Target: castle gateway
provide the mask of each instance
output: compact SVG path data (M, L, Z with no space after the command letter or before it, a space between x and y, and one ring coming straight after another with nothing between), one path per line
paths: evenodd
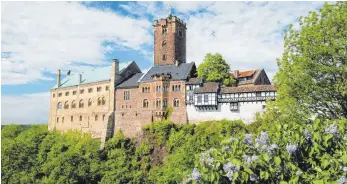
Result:
M265 107L265 101L268 99L275 100L277 91L271 83L263 69L241 71L235 70L231 75L238 81L234 87L221 87L217 82L206 82L196 76L196 66L194 62L186 63L186 24L175 16L169 15L166 19L154 20L154 66L144 73L140 70L135 61L121 62L115 59L110 67L98 68L80 73L74 73L68 72L66 76L61 79L61 71L57 70L57 83L50 91L50 106L49 129L64 131L75 129L91 133L93 137L100 138L104 142L106 138L113 136L120 129L127 136L133 137L141 133L141 128L145 125L163 118L168 107L173 107L171 121L178 124L195 123L202 121L227 119L232 120L240 119L246 123L253 122L256 112L262 112Z

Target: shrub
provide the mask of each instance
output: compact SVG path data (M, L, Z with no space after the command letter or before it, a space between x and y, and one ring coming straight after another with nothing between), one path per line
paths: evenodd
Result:
M347 143L346 130L347 119L332 121L324 121L316 120L308 124L297 123L285 124L275 123L275 131L267 132L262 132L259 134L242 134L239 136L226 139L221 142L222 148L213 148L201 153L195 161L196 170L191 169L192 174L187 176L185 181L189 182L196 181L204 183L210 183L214 182L225 183L233 182L240 183L299 183L318 183L335 182L346 175L347 155Z

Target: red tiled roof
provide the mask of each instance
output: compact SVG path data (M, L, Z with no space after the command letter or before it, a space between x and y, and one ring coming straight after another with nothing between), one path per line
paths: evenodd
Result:
M248 70L250 71L245 71L239 72L238 78L242 77L246 77L251 76L251 75L256 73L258 70Z
M221 88L221 93L232 93L249 92L253 92L270 91L276 91L276 90L275 86L271 85L256 85L252 86L245 86L233 87L229 87Z

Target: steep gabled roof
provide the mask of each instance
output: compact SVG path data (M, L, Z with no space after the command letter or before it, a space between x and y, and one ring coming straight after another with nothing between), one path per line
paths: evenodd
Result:
M138 82L140 78L145 74L142 73L137 73L133 75L127 79L123 81L123 82L116 86L116 88L129 88L138 87Z
M185 83L188 84L199 84L201 80L200 78L191 78Z
M218 84L219 83L213 82L205 82L202 87L199 87L194 89L194 93L214 93L218 92L219 87Z
M82 75L82 80L81 84L85 84L103 81L110 80L111 76L111 70L112 66L106 66L108 67L103 67L91 69L92 70L87 70L81 73ZM60 88L69 87L79 85L78 76L79 73L71 73L71 74L64 77L61 81L61 83ZM125 62L119 63L119 73L122 73L133 61L128 61L130 62ZM53 89L57 88L57 85L55 85L51 88Z
M145 75L141 80L141 82L148 82L153 81L152 78L153 75L160 74L171 74L172 80L186 80L188 77L192 69L195 64L194 62L190 63L182 63L179 65L178 66L174 65L156 65L151 68Z

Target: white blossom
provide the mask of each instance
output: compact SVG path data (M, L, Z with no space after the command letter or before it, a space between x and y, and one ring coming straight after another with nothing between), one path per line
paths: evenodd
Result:
M297 145L295 144L289 144L291 145L287 145L286 148L287 152L291 155L296 151L297 147Z
M330 125L325 129L325 133L330 134L332 134L337 135L338 131L338 129L337 125L334 123Z
M296 172L296 175L299 176L303 173L303 172L299 170L299 171Z
M252 134L245 134L244 143L250 145L251 146L253 144L252 139Z
M194 167L192 174L191 175L191 179L197 181L199 181L201 179L201 175L196 167L195 169Z
M346 178L347 177L343 176L338 180L337 181L341 184L343 184L347 182Z
M309 130L305 129L304 131L304 135L306 140L311 140L312 136L311 132Z
M230 146L223 146L222 149L225 150L230 150L231 149Z
M250 177L250 181L257 181L259 178L257 175L253 174L251 174Z
M200 161L202 164L206 164L212 166L213 166L214 162L214 158L210 156L212 155L209 154L209 151L208 151L201 153L200 157Z
M256 138L256 142L260 145L259 146L265 145L267 140L268 140L268 133L266 132L261 132L260 138Z

